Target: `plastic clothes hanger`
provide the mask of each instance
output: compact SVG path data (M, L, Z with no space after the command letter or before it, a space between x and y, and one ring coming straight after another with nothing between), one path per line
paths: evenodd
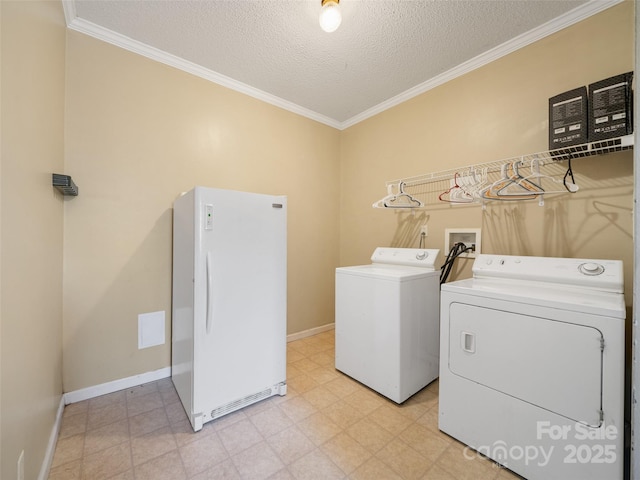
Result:
M508 172L508 168L509 164L506 163L501 166L501 178L496 181L492 184L485 188L480 191L480 197L484 199L497 200L512 200L525 199L530 198L525 196L518 198L514 195L509 198L502 198L496 193L515 182L510 178Z
M385 208L385 202L395 200L396 196L393 192L393 185L388 185L387 188L387 195L381 199L373 203L372 206L375 208Z
M510 201L531 199L543 194L544 190L539 186L519 175L518 170L518 165L519 161L506 163L502 165L501 170L502 178L480 192L482 198L494 200L506 200ZM513 188L517 186L517 192L512 192L506 189Z
M486 184L488 176L488 168L486 167L479 171L472 167L461 177L461 182L466 193L474 198L474 200L480 199L480 193Z
M384 201L382 205L386 208L418 208L424 205L421 201L415 198L411 195L403 191L406 184L403 182L398 182L398 193L393 198L389 198Z
M438 197L438 199L444 202L453 203L469 203L474 201L474 196L468 192L462 187L458 183L458 173L456 172L452 181L453 185L448 189L440 194Z
M530 165L531 174L523 178L523 180L527 180L531 178L540 179L538 180L547 179L556 184L562 185L562 188L554 190L545 189L545 194L556 193L574 193L579 190L579 186L576 184L565 180L561 180L549 175L547 175L540 173L540 166L544 165L544 161L537 158L533 158Z
M521 176L519 172L519 166L521 165L521 161L516 161L508 164L507 167L508 176L512 183L506 185L497 191L498 196L523 195L531 195L535 196L546 193L544 189L539 185L530 181ZM509 188L512 184L522 188L514 192L510 191Z

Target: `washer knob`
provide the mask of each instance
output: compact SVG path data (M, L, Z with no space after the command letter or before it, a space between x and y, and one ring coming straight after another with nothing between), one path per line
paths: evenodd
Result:
M428 257L428 253L424 251L420 252L419 251L416 255L416 259L419 260L423 260Z
M603 266L599 264L590 262L588 263L584 263L579 266L579 271L584 274L593 276L602 274L605 270Z

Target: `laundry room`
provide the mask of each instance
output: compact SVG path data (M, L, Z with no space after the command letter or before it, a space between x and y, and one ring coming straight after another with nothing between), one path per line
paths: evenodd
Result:
M634 148L571 159L571 181L577 188L508 201L496 200L451 203L443 195L461 177L479 175L490 165L492 182L500 179L501 167L549 150L549 98L635 69L635 1L619 2L541 37L527 39L482 64L453 74L388 108L349 124L330 125L226 85L175 67L127 47L125 41L68 28L60 2L2 2L3 95L2 222L2 346L0 366L2 370L2 478L16 478L16 461L23 452L27 478L36 478L50 452L47 446L62 396L70 392L101 392L101 386L138 378L169 378L171 365L172 259L173 202L180 193L199 186L287 196L287 330L290 342L329 332L334 328L336 268L367 264L377 247L438 249L437 269L447 256L447 229L476 230L482 239L478 254L622 260L627 346L631 337L634 246ZM139 348L139 316L161 312L162 341L150 348ZM378 201L401 187L423 204L418 208L373 208ZM569 166L566 159L542 164L529 162L519 172L525 177L538 168L561 183ZM71 198L52 193L50 173L70 174L80 193ZM471 278L473 258L457 258L448 281ZM24 406L38 413L29 418ZM259 234L250 240L260 245Z

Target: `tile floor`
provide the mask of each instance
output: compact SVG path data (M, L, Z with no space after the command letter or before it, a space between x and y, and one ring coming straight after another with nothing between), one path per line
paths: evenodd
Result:
M294 479L317 479L390 480L394 479L473 480L505 480L519 477L487 460L471 454L465 457L465 446L437 429L438 385L436 381L399 406L334 369L334 331L288 343L287 371L288 393L285 397L273 397L210 422L198 434L192 431L171 380L167 379L66 406L49 480L102 479L125 480Z

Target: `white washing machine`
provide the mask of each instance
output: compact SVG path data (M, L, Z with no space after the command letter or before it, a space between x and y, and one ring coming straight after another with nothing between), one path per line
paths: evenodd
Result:
M625 311L621 261L480 255L473 264L473 278L442 285L441 297L441 349L439 391L439 429L475 449L465 449L464 457L471 458L479 452L528 479L622 480L624 457L624 335Z
M335 364L337 369L397 403L401 403L438 377L439 351L439 272L434 269L439 250L429 249L377 248L371 258L373 263L368 265L336 268L335 333Z

